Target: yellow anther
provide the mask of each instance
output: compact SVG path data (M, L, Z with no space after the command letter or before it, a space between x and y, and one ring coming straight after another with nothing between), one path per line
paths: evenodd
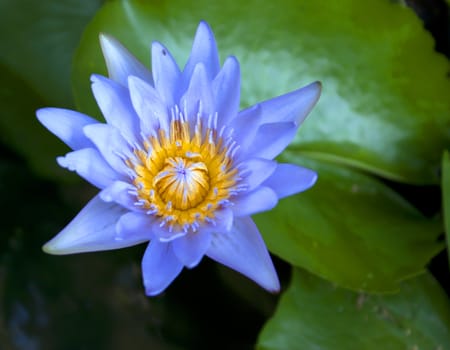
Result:
M197 226L208 219L214 219L215 213L231 194L236 185L237 171L233 166L233 160L229 158L223 139L217 136L216 130L203 129L199 121L194 127L195 132L191 133L191 129L188 122L176 120L171 123L168 136L164 130L160 129L157 136L151 137L144 142L144 149L135 150L136 160L127 160L126 164L134 171L135 175L134 183L138 194L137 200L147 209L173 229L184 229Z

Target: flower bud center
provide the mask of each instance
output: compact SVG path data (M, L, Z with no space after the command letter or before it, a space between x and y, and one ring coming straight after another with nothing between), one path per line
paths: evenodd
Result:
M208 193L210 186L210 180L207 166L201 161L194 161L181 157L170 157L165 160L164 166L153 179L153 185L162 200L167 203L171 203L174 209L184 210L192 208L196 206L203 201Z
M170 232L190 231L195 232L205 223L215 225L216 213L226 207L232 205L231 198L246 189L244 185L240 183L241 178L239 170L234 161L234 157L239 148L232 136L232 132L223 127L220 131L216 130L217 120L217 114L206 117L188 121L184 114L175 106L172 110L172 119L169 126L162 127L145 139L142 146L134 150L134 156L125 161L130 170L135 188L136 201L135 205L145 213L160 221L160 227L166 226Z

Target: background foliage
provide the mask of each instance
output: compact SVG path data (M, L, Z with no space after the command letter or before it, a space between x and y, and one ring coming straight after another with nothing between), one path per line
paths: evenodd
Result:
M450 161L447 153L450 143L450 86L448 5L443 1L344 0L339 2L284 0L272 4L260 0L216 2L201 0L188 4L183 0L145 1L3 0L0 4L0 67L3 85L0 89L0 198L3 224L0 239L0 349L116 349L152 347L162 349L214 348L307 349L372 349L382 345L387 349L450 349L449 275L445 233L450 226ZM37 122L33 112L44 105L78 109L101 119L90 91L89 74L106 72L98 42L98 32L107 32L120 40L149 67L149 47L152 40L164 42L181 66L187 57L198 20L207 19L216 35L222 60L233 53L241 61L243 107L320 79L325 89L319 103L281 160L305 165L319 172L319 181L312 190L282 201L276 209L255 218L274 257L284 287L281 296L269 295L242 277L205 259L197 269L185 271L161 297L145 298L139 268L144 246L117 251L61 257L46 256L39 247L61 229L93 194L93 189L56 166L55 157L68 150Z

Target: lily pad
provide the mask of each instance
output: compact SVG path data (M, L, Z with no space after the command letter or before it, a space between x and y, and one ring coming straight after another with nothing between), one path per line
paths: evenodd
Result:
M48 0L37 1L31 0L0 0L0 32L4 34L0 41L0 72L2 79L2 85L0 89L0 103L2 107L0 122L0 134L3 142L23 156L26 160L40 176L62 179L73 178L56 165L55 158L66 151L67 147L57 140L36 121L35 109L46 106L55 106L71 108L73 104L70 81L70 69L72 57L84 27L100 5L100 0L91 1L65 0L60 1Z
M447 252L450 264L450 154L446 151L443 156L442 165L442 189L443 207L443 211L445 227L447 247Z
M24 81L49 104L69 108L73 103L70 82L70 68L73 54L80 38L84 28L101 4L102 0L63 0L59 1L49 0L20 0L1 0L0 5L0 31L4 34L0 42L0 62Z
M336 287L301 270L295 270L290 287L282 297L275 315L265 326L259 338L257 350L284 350L291 349L314 350L320 349L373 350L381 348L387 350L410 349L435 349L446 350L450 349L450 337L448 332L450 325L450 307L448 299L437 283L430 275L426 274L402 284L400 293L394 295L378 296L350 292Z
M2 79L2 84L0 88L0 104L2 108L0 112L0 134L3 141L25 158L34 171L41 176L55 178L74 178L70 175L67 177L67 172L57 165L55 159L57 155L65 152L66 148L62 143L50 135L47 130L40 125L35 117L35 110L43 104L42 99L23 80L0 63L0 72Z
M363 290L375 292L392 292L398 290L400 280L422 273L429 260L443 248L443 244L438 241L438 237L442 231L441 222L426 218L395 192L378 180L354 170L336 165L301 158L290 152L284 152L283 159L312 168L319 173L319 180L312 189L297 195L283 199L273 210L257 215L255 219L271 252L286 260L295 266L302 267L339 285L356 291Z
M242 105L246 106L288 91L315 80L322 80L324 88L322 98L295 141L299 151L311 157L354 166L396 180L411 183L439 183L438 172L442 150L450 144L450 81L447 76L450 66L445 57L433 51L433 41L413 12L402 5L384 0L344 0L340 2L284 0L262 6L259 0L216 2L201 0L190 3L188 12L182 0L146 2L135 0L117 0L106 3L87 28L77 53L73 73L73 81L77 104L82 111L99 116L89 89L89 74L105 72L98 41L98 32L106 32L116 37L145 63L149 63L149 47L152 40L159 40L166 45L181 65L185 63L197 23L203 18L210 23L217 37L222 59L229 55L237 55L242 67Z

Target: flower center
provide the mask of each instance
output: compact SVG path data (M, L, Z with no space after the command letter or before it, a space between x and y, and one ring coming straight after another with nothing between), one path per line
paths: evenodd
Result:
M181 157L172 157L165 160L166 166L154 177L153 182L155 188L158 192L162 200L167 203L172 202L174 209L185 210L196 206L204 200L208 192L210 185L207 165L202 162L194 162Z
M183 114L176 108L172 113L172 120L168 128L160 128L144 142L142 149L135 150L136 159L129 159L125 161L132 171L134 177L133 182L136 188L136 205L142 207L148 215L152 215L161 221L161 226L167 225L170 231L196 231L201 224L206 222L215 224L215 212L231 204L229 198L240 191L239 180L239 172L233 161L234 155L238 148L233 141L232 136L224 136L226 130L217 131L215 127L217 116L204 119L198 117L196 123L186 120Z

